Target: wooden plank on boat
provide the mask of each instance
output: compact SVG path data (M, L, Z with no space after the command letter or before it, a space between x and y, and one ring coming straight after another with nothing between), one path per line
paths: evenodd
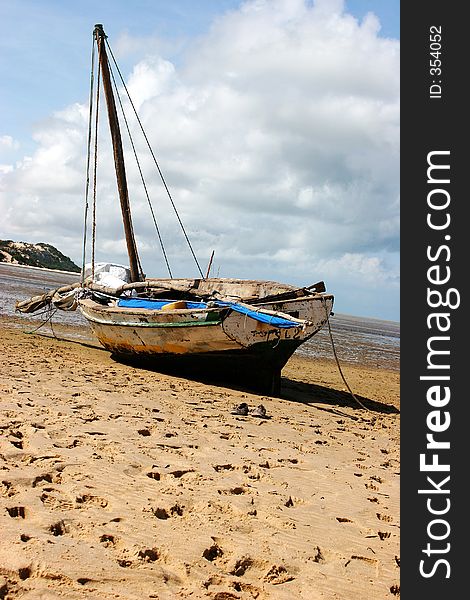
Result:
M325 292L326 288L324 282L320 281L310 286L296 289L289 291L262 297L256 299L249 302L251 304L273 302L292 299L304 296L312 295L318 293Z

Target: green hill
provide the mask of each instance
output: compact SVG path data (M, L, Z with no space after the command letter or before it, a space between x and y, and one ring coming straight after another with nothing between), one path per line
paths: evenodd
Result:
M0 262L30 266L74 272L80 272L81 269L68 257L63 254L52 245L44 243L33 244L22 242L14 242L10 240L0 240Z

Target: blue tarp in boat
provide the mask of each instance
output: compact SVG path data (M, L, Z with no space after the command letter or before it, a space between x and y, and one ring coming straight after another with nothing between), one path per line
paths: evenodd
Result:
M118 301L118 307L135 308L143 309L160 310L166 305L173 303L176 300L158 300L142 298L120 298ZM187 309L193 309L206 308L208 303L201 302L197 302L185 301Z
M246 315L260 322L266 323L273 326L283 328L288 328L300 326L298 322L266 313L261 310L252 309L234 302L213 301L210 305L220 307L228 307L235 311ZM118 307L145 309L160 310L166 305L175 302L174 300L157 300L141 298L120 298L118 301ZM185 301L187 309L198 309L207 307L207 303L203 302L197 302Z

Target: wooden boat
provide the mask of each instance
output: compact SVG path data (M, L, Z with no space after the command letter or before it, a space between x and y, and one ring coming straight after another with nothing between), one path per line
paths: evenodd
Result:
M17 304L17 310L30 312L50 303L65 309L79 308L101 344L117 358L147 363L156 369L172 369L181 373L232 381L251 389L274 395L279 394L281 370L296 349L321 329L328 319L333 305L333 296L326 293L323 282L303 288L275 282L212 278L208 275L195 279L147 279L142 274L132 225L119 123L111 82L106 46L106 36L101 25L95 25L94 36L97 46L113 147L116 175L129 260L128 281L111 287L91 276L72 286Z

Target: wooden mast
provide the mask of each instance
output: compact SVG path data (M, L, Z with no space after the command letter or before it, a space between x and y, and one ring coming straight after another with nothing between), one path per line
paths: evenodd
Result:
M102 24L96 24L94 31L97 43L103 83L108 112L108 117L112 141L117 182L128 254L131 277L131 282L136 282L141 280L137 250L132 224L124 159L120 129L112 87L106 48L106 37Z

